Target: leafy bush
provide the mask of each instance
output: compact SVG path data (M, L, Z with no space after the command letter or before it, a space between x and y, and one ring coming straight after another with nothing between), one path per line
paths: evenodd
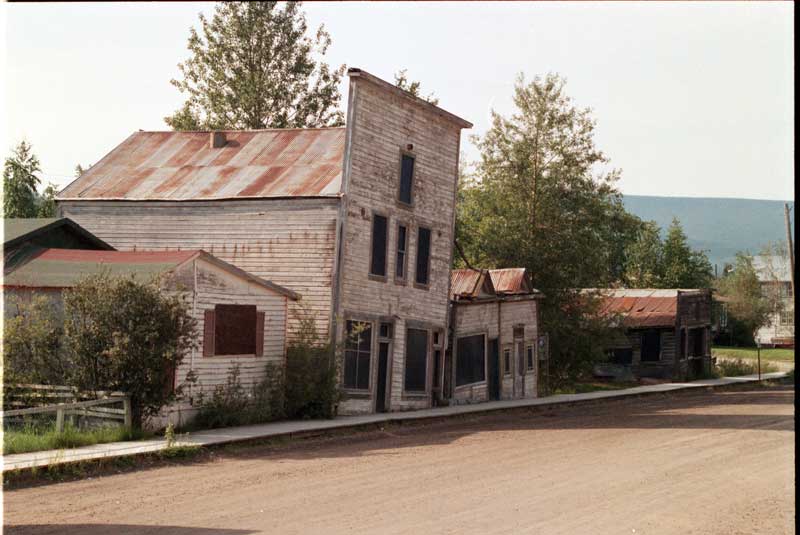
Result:
M192 423L192 427L204 429L256 424L277 420L283 418L283 387L276 376L277 366L267 366L267 378L250 389L245 388L241 383L239 365L235 364L229 372L224 384L216 386L208 399L201 393L198 399L200 410Z
M719 375L725 377L731 377L758 374L758 362L751 360L738 359L732 360L728 360L718 359L716 366L716 370ZM767 362L761 362L761 373L763 374L778 371L775 366Z
M68 384L72 367L70 361L63 349L63 318L51 299L42 295L36 295L29 301L10 299L5 305L7 311L14 311L15 315L6 319L3 335L4 379L5 383Z
M125 392L131 396L133 422L138 428L144 419L157 413L163 405L172 400L176 393L165 382L196 342L196 320L190 315L187 302L182 294L164 292L159 279L144 283L131 278L113 278L105 273L85 278L64 294L65 339L66 349L73 363L72 384L86 391L108 390Z
M337 407L341 397L341 392L338 384L339 360L338 352L332 344L321 341L316 329L315 321L311 315L302 313L298 316L299 326L294 339L287 348L285 383L285 413L288 418L297 419L332 418L336 416Z

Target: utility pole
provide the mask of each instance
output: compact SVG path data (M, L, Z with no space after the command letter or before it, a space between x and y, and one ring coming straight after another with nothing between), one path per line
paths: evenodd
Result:
M792 298L793 300L795 297L795 288L794 271L795 267L794 262L793 246L792 242L790 218L789 213L789 207L788 202L784 204L785 219L787 238L788 258L789 256L791 284Z

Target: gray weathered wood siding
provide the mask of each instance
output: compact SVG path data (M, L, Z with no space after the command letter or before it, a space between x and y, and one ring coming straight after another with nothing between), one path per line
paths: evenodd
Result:
M454 321L453 328L454 338L453 357L454 361L453 384L455 385L455 363L458 339L469 335L485 334L487 342L485 381L470 385L454 386L453 399L457 402L478 402L488 400L488 387L489 373L488 362L489 354L488 341L499 337L499 362L501 377L500 399L509 399L533 398L538 396L538 349L536 345L538 337L538 307L536 299L524 299L498 302L472 303L465 302L454 304ZM525 352L529 346L534 348L534 369L529 371L525 365L524 373L520 374L519 365L518 344L521 340ZM511 350L511 370L505 370L503 354L505 350ZM514 326L523 326L524 331L521 339L514 339ZM498 307L500 307L500 315L498 319Z
M403 392L406 330L408 321L421 322L444 333L446 329L460 133L459 127L402 96L395 94L364 79L351 79L348 113L349 137L345 158L345 170L343 186L345 190L343 260L340 273L340 300L337 316L346 319L371 316L394 318L395 329L391 360L391 390L390 411L430 407L431 353L429 357L428 392L426 396L408 396ZM370 278L372 217L375 213L388 218L386 281ZM414 283L416 259L417 233L420 226L431 229L431 239L429 287L420 289ZM398 200L401 154L410 144L415 158L413 207L402 206ZM394 278L398 222L408 227L407 275L405 284L397 284ZM350 413L373 411L374 372L369 399L352 399L342 403L341 410ZM377 368L377 349L374 345L371 368Z
M120 250L149 250L202 249L250 273L298 292L302 297L301 302L290 302L289 317L290 332L297 324L295 315L305 306L315 315L319 332L327 337L331 313L332 274L334 259L334 247L339 198L294 198L289 200L276 199L175 202L59 201L59 210L102 239Z
M238 363L240 371L240 381L245 388L250 388L264 379L268 365L284 365L287 323L287 297L245 280L207 262L198 259L196 263L197 271L197 283L192 311L193 317L197 320L198 348L186 358L178 369L178 379L182 381L191 368L198 374L198 384L189 393L196 394L199 390L208 396L217 385L224 384L232 368ZM255 305L258 312L264 312L263 347L263 356L245 355L203 356L205 310L213 310L217 304Z

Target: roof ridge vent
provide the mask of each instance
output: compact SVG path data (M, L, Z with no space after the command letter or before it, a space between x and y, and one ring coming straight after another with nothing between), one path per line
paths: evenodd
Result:
M226 136L224 132L216 131L211 131L209 139L210 147L213 148L221 148L225 146L227 142Z

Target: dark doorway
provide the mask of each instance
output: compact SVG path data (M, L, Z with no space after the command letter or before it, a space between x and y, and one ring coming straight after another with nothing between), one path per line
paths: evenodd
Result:
M500 378L499 355L499 346L498 339L493 339L489 341L488 376L489 400L499 400L500 396Z
M379 350L378 373L376 393L376 412L386 412L386 390L388 374L388 366L389 342L381 342L379 345Z

